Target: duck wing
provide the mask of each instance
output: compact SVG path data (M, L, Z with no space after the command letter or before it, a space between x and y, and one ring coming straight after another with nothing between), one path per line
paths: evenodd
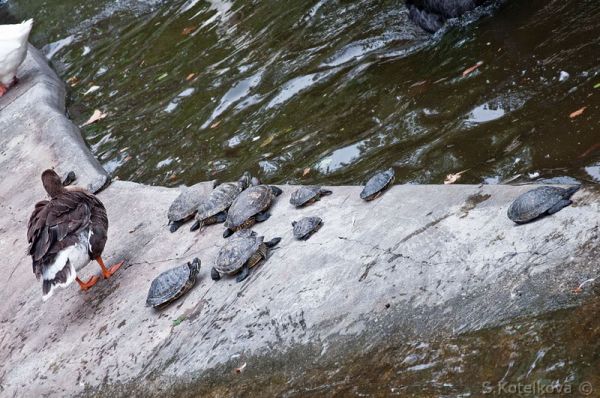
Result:
M103 227L106 219L104 208L98 199L91 195L84 192L66 192L49 201L43 201L37 203L28 223L28 231L29 253L32 257L33 263L33 271L38 278L43 272L44 267L50 265L61 250L80 242L82 232L87 232L88 236L96 228ZM104 217L94 209L99 202ZM105 235L99 237L102 244L107 240ZM90 238L90 248L92 243Z
M19 24L14 24L0 25L0 41L15 41L22 44L27 42L31 29L32 29L33 19L30 19Z

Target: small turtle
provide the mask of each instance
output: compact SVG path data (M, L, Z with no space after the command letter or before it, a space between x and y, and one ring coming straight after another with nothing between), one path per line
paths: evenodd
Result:
M542 216L553 214L572 203L570 198L581 186L571 187L566 189L558 187L547 186L543 186L534 189L523 194L515 199L508 209L507 214L510 219L516 223L521 224L526 223Z
M306 240L312 236L315 232L319 230L323 223L321 218L314 216L309 217L305 217L297 221L292 222L293 230L293 234L296 239L301 240Z
M227 215L227 211L238 195L249 186L252 181L251 174L247 172L236 182L229 182L218 185L211 193L208 197L204 199L198 207L195 217L196 221L189 230L194 231L206 225L225 222Z
M226 274L230 275L239 274L235 281L240 282L247 278L249 274L249 269L257 265L267 258L268 249L277 245L282 239L278 237L264 243L264 236L257 236L256 232L247 229L243 229L234 233L232 237L227 242L220 250L217 256L216 263L211 272L211 278L216 281L220 279L222 274Z
M194 258L193 261L176 267L163 272L156 278L153 281L147 296L146 305L156 308L162 308L180 297L194 286L196 281L196 277L199 272L201 264L199 258Z
M302 186L292 193L290 199L290 203L296 207L301 207L315 202L321 199L319 198L334 193L330 190L321 189L321 186Z
M179 195L172 203L168 211L168 217L171 232L175 232L179 227L192 218L193 218L196 213L198 206L205 200L207 195L205 183L199 183L188 187L184 187Z
M226 229L222 237L228 238L233 232L238 230L252 227L257 222L262 222L267 220L271 216L267 211L271 205L274 198L282 193L281 189L274 186L264 185L257 185L249 188L240 193L234 201L229 209L225 223Z
M369 201L374 199L381 195L383 191L389 187L393 183L395 176L394 170L391 168L387 170L376 174L368 180L368 181L360 194L360 198L366 201Z

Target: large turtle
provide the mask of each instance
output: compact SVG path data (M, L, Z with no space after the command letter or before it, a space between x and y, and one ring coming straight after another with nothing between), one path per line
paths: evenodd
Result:
M195 218L195 222L189 230L194 231L206 225L225 222L227 215L227 211L237 196L251 184L252 179L249 172L245 172L241 178L236 182L229 182L218 185L211 193L208 197L203 200L197 208Z
M321 189L321 186L302 186L292 193L290 199L290 203L296 207L301 207L309 204L319 200L321 196L329 195L333 193L331 190Z
M394 170L391 168L387 170L376 174L368 180L368 181L360 194L361 199L368 201L372 200L376 198L381 195L384 190L386 189L393 183L395 176Z
M564 188L548 186L542 186L524 193L515 199L508 209L507 214L512 221L519 224L526 223L544 215L552 215L573 202L569 199L581 186L576 186L565 189Z
M163 308L181 296L192 288L196 281L196 277L200 269L201 263L198 258L194 258L193 261L165 271L153 280L147 296L146 305L156 308Z
M293 234L296 239L303 240L307 240L311 236L317 231L318 231L323 224L322 219L315 216L305 217L297 221L292 221L293 230Z
M247 278L249 274L249 269L257 265L267 258L268 249L277 245L282 239L278 237L264 243L264 236L257 236L256 232L247 229L243 229L236 232L219 251L215 265L211 271L211 278L216 281L220 279L222 274L226 274L230 275L239 274L235 281L240 282Z
M207 198L206 183L199 183L188 187L184 187L179 195L172 203L168 211L168 215L170 230L171 232L175 232L183 224L195 216L198 206Z
M274 186L264 185L257 185L249 188L240 193L234 201L229 209L225 223L226 229L222 237L228 238L234 232L240 229L250 228L257 222L262 222L268 219L271 215L267 212L274 198L282 193L281 189Z

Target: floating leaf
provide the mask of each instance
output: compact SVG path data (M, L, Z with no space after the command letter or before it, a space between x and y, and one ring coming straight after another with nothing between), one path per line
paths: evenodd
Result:
M470 74L480 67L483 63L483 61L478 61L476 64L468 68L463 71L462 76L464 77Z
M182 35L186 36L195 31L196 30L196 26L189 26L184 28L181 33Z
M596 88L600 88L600 83L598 83L594 85L593 88L598 89Z
M409 86L410 88L419 86L427 83L429 81L425 80L424 80L411 84L413 85Z
M574 118L579 116L582 115L585 110L586 110L587 106L585 106L573 112L569 115L570 118Z
M465 169L467 170L464 170L454 174L449 174L447 175L445 181L444 179L444 184L452 184L454 183L461 178L462 174L469 170L470 169Z
M97 109L96 109L88 120L79 127L83 127L94 123L104 118L108 115Z
M220 120L216 122L211 125L210 128L213 129L217 127L221 124L221 120Z
M157 81L159 81L167 77L168 75L168 73L164 72L166 73L164 73L157 78Z
M190 73L186 78L187 81L189 81L193 79L196 75L195 73Z
M305 176L309 174L311 170L310 168L305 168L302 175Z
M69 78L65 81L71 86L76 86L79 82L79 78L77 76L73 76Z
M260 147L264 147L271 143L273 140L274 139L274 135L272 135L268 137L262 142L264 143L261 143Z
M87 95L96 91L100 89L100 86L94 85L93 85L84 93L83 94L83 95Z

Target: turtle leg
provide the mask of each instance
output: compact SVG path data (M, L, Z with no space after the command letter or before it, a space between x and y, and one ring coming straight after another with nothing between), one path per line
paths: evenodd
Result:
M68 186L72 184L76 179L76 176L74 172L72 171L70 171L66 176L63 181L62 184L64 186Z
M227 213L226 211L222 211L220 212L214 216L215 220L214 219L214 223L222 223L226 221L227 217Z
M195 220L194 224L190 227L190 231L192 232L197 230L203 227L203 222L199 220Z
M217 270L213 267L211 270L211 279L215 281L216 281L220 280L221 276Z
M241 271L236 278L236 282L241 282L246 279L249 275L249 269L247 265L244 265Z
M172 233L176 232L181 226L182 224L183 226L183 221L171 221L169 230L170 230L171 234Z
M551 208L547 210L547 214L550 215L555 213L559 211L563 208L573 203L571 202L573 201L564 199L565 200L561 200L551 207Z
M271 248L277 245L281 241L281 237L276 237L267 242L265 242L265 245L269 248Z
M263 222L269 219L271 215L270 213L266 212L260 212L255 215L255 221L258 222Z
M227 238L233 234L235 232L231 229L228 228L224 231L223 236L225 238Z
M270 186L272 192L274 196L278 196L282 194L284 192L281 189L275 186Z

